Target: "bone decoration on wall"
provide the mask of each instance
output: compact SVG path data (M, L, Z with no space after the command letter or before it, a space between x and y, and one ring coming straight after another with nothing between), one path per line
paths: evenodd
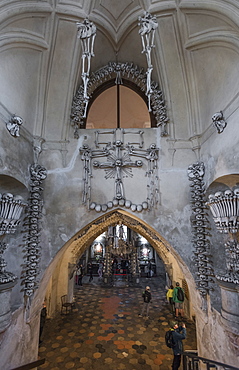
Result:
M202 296L206 296L212 288L210 285L210 283L215 281L211 278L214 274L210 258L210 242L208 238L209 234L207 230L209 227L209 222L207 216L205 202L205 189L203 179L205 171L204 163L198 162L193 164L188 167L188 176L191 183L191 199L193 215L191 219L192 226L194 235L193 242L195 246L195 256L194 260L197 268L197 276L196 280L197 286L199 291Z
M223 112L221 111L216 113L212 116L212 118L213 124L217 130L218 134L222 133L226 127L227 125L227 121L226 123L223 116Z
M146 74L147 78L146 85L147 86L146 90L146 94L148 98L148 108L150 113L151 111L151 96L152 92L151 83L151 77L153 69L151 54L152 48L156 47L155 46L154 44L155 32L156 28L157 30L158 25L156 17L145 11L143 17L138 17L140 29L139 30L139 34L141 35L142 47L142 53L145 53L147 62L147 70Z
M40 240L40 221L42 214L42 208L43 204L42 197L42 193L43 189L41 185L43 180L45 180L47 176L47 172L45 168L37 164L33 164L30 168L30 196L28 209L27 214L28 214L26 226L27 235L26 236L26 245L25 266L25 270L23 278L24 286L25 284L24 291L25 295L28 297L32 296L34 292L38 285L37 278L39 271L39 265L41 253Z
M119 83L120 80L125 79L133 82L147 97L146 90L147 83L145 74L143 69L136 66L131 62L109 62L107 65L92 73L88 82L88 93L91 99L93 94L104 82L109 81L114 77L115 79L115 83ZM156 121L157 127L161 127L161 136L168 136L166 126L169 120L165 103L164 94L155 81L151 81L150 92L151 109ZM72 103L71 118L72 126L76 127L75 128L74 138L79 138L78 129L82 127L83 129L85 122L85 117L84 119L85 110L84 87L82 84L77 91Z
M7 129L12 136L15 137L19 137L20 135L20 126L22 125L23 121L24 120L20 117L15 115L14 114L6 124Z
M126 130L118 129L104 132L96 131L95 149L91 149L87 144L80 148L81 158L83 162L84 173L83 177L84 187L82 200L84 204L87 204L89 209L99 212L104 212L115 207L124 207L130 209L134 212L140 212L144 210L149 210L156 206L158 202L158 176L157 172L158 164L158 149L155 144L151 144L148 149L144 149L143 131L133 132ZM143 165L147 168L143 176L147 178L147 183L145 191L145 198L138 202L133 202L127 198L127 188L124 183L124 177L132 178L134 175L133 168L143 170ZM97 172L103 169L105 173L105 181L112 181L113 191L113 199L109 199L101 205L92 199L92 188L97 185ZM137 138L134 142L129 142L125 143L128 134ZM111 141L108 140L110 134ZM97 186L102 187L102 183ZM103 139L106 134L107 138ZM101 143L100 139L104 140Z
M239 188L232 190L228 189L224 191L219 191L214 194L210 194L208 198L209 198L208 202L206 203L209 207L212 213L213 218L216 226L219 232L224 233L230 233L234 234L238 232L239 222Z
M214 194L210 194L208 202L206 203L209 207L211 211L217 230L221 233L227 234L231 234L228 241L225 244L226 268L226 273L221 273L216 276L219 281L230 283L239 284L239 245L236 234L238 233L239 221L239 188L236 188L233 190L228 189L223 191L218 191Z
M20 222L20 218L23 211L27 204L21 196L10 194L12 193L5 193L0 195L0 240L1 238L0 245L0 284L11 282L16 280L16 276L12 273L5 270L7 264L6 263L2 256L7 247L7 244L2 242L2 240L6 234L14 234Z
M83 116L85 119L89 100L88 90L88 86L89 78L91 63L91 59L94 55L93 49L94 47L94 42L96 34L96 27L93 22L91 22L86 18L82 23L77 21L77 25L78 33L77 35L79 39L80 37L82 49L82 74L81 76L83 81L84 89L84 114Z

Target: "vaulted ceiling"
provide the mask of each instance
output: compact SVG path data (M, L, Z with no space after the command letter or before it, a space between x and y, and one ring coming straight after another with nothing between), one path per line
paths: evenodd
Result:
M6 119L12 113L20 115L24 121L24 127L32 134L50 140L66 140L73 135L70 117L73 98L82 82L81 75L82 50L78 36L76 22L82 22L86 17L96 25L97 30L91 68L91 73L96 71L111 61L130 62L146 71L147 67L146 57L142 50L138 19L146 10L156 17L158 24L155 39L155 47L152 52L153 73L151 78L158 83L163 92L169 118L169 136L174 139L184 140L205 133L211 124L211 117L216 112L222 110L228 115L233 104L238 105L238 84L234 83L238 80L239 64L239 4L237 0L121 0L35 0L2 0L0 6L0 37L1 115Z

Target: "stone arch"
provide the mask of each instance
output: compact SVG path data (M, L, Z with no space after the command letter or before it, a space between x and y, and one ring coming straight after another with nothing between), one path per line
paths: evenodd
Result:
M195 297L195 283L190 271L185 263L182 259L167 241L159 233L143 220L124 210L118 209L110 211L106 214L100 216L88 224L76 233L58 252L51 263L46 270L32 301L30 316L39 311L39 306L45 298L51 302L51 307L48 312L50 316L54 316L55 312L59 311L60 305L60 296L68 293L69 299L73 298L73 292L74 288L73 279L70 279L70 274L78 259L96 238L100 234L107 230L108 226L117 224L119 221L147 239L162 260L167 271L174 281L186 279L189 289ZM190 306L189 311L194 311L194 307Z
M123 210L118 209L108 213L105 215L98 218L81 230L74 238L71 244L72 252L74 259L85 251L88 247L95 239L100 234L107 230L108 226L115 225L120 222L127 226L134 231L138 233L148 240L154 248L165 263L169 263L168 254L172 252L169 243L152 228L147 224L143 221L135 216Z

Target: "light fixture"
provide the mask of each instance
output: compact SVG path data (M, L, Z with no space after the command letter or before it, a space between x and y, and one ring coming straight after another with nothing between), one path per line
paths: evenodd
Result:
M125 226L121 224L117 225L115 226L117 227L110 227L108 233L108 240L107 245L109 250L111 254L120 256L124 256L133 252L134 246L131 242L127 241L127 232L125 232Z

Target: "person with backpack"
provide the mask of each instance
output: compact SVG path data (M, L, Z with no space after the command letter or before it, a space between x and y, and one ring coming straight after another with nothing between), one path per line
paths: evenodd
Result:
M166 298L170 305L172 314L174 315L175 314L175 310L173 298L173 293L174 289L173 285L170 285L170 287L167 291L166 296Z
M150 319L149 318L149 304L151 300L152 296L151 295L150 288L151 287L147 286L146 287L142 294L143 300L144 300L142 310L140 314L138 316L142 317L145 310L146 310L146 318Z
M185 316L184 315L183 304L185 295L184 291L180 286L179 282L176 282L176 285L173 291L173 300L175 307L175 316L177 319L180 313L181 317Z
M186 337L186 326L183 322L181 326L178 326L178 324L176 321L172 321L170 326L171 326L170 330L166 332L165 336L165 340L166 344L169 348L172 348L174 357L173 360L172 366L172 370L178 370L180 366L181 362L181 356L183 352L183 346L182 339L183 341Z

